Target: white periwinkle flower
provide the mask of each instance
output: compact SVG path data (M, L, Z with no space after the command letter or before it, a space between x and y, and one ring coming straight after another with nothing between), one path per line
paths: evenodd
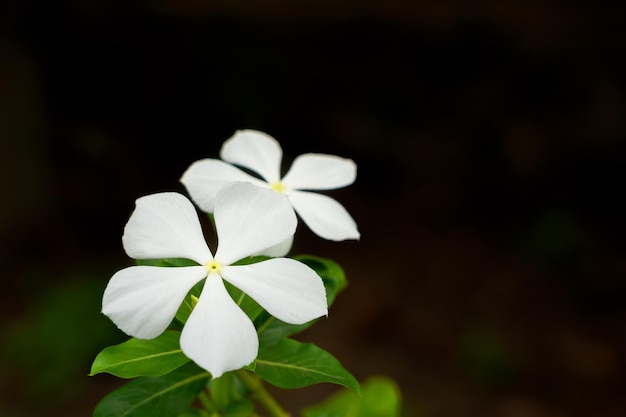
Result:
M183 195L171 192L155 194L140 198L136 202L136 208L124 229L123 244L126 254L135 259L185 258L198 262L197 266L177 267L131 266L114 274L103 295L103 312L125 333L141 339L150 339L159 335L167 328L190 289L201 280L206 278L201 294L182 331L180 342L182 351L196 363L209 371L215 379L225 372L238 369L252 362L258 354L258 337L253 323L228 294L223 281L227 281L255 300L271 314L279 319L292 324L301 324L327 314L327 304L323 282L316 272L304 264L292 259L275 258L247 265L231 265L235 262L285 240L295 232L297 220L290 205L284 196L264 191L247 183L235 183L224 187L215 198L214 213L219 245L214 257L207 245L193 204Z
M223 160L211 159L204 159L194 162L183 175L181 181L187 189L192 198L202 210L209 213L213 212L217 193L220 188L226 184L237 181L248 182L286 195L297 213L312 231L322 238L337 241L352 239L359 239L360 235L355 222L344 207L335 200L325 195L303 190L329 190L343 187L352 184L356 177L356 165L352 160L331 155L308 153L297 157L284 177L280 176L282 150L278 142L267 134L253 130L239 130L223 144L220 155ZM229 164L235 164L257 173L262 179L257 178Z

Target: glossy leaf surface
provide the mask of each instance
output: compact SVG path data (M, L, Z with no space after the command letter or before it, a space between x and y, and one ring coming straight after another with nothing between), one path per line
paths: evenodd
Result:
M166 331L159 337L149 340L131 339L118 345L107 347L98 354L93 363L90 374L109 373L121 378L132 378L140 376L147 376L154 377L164 375L168 373L190 361L182 352L179 345L180 333L175 331Z
M306 417L400 417L401 399L400 391L394 381L385 377L373 377L364 382L362 389L361 396L360 396L351 391L343 390L339 393L332 396L321 404L304 409L302 414Z
M152 378L146 377L137 378L103 398L94 411L94 417L175 417L182 414L203 389L210 378L210 374L204 371L194 364L190 363L164 376Z
M261 347L256 362L255 372L262 378L273 385L283 388L299 388L323 382L338 384L351 389L357 393L360 389L357 381L341 364L336 358L326 351L310 343L303 343L290 339L284 339L269 348Z

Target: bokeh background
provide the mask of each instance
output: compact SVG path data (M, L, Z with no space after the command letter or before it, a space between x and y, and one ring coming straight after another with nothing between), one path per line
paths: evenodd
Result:
M301 152L322 152L353 158L359 165L358 179L352 187L331 192L356 218L363 236L360 242L325 243L300 226L295 251L329 257L344 266L351 285L334 306L329 317L299 337L328 349L360 379L379 373L395 378L402 390L406 417L508 417L625 416L626 410L624 350L626 346L626 272L623 182L625 119L625 10L618 1L513 0L331 1L150 0L138 1L74 0L56 1L8 0L0 8L0 167L1 173L0 416L88 416L99 399L122 382L106 375L87 377L92 358L104 347L126 339L100 312L100 296L111 274L130 263L120 245L121 232L138 196L166 190L184 191L177 179L193 160L218 156L220 145L239 128L256 128L275 136L283 145L286 165ZM276 393L293 413L335 391L332 385Z

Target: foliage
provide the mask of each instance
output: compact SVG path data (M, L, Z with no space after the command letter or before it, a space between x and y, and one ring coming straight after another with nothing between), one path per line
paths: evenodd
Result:
M365 385L361 396L359 383L332 354L310 343L303 343L290 338L312 325L314 321L298 326L290 325L275 319L248 297L243 295L235 288L228 289L242 304L249 303L244 310L254 322L259 333L260 347L257 360L245 370L227 373L218 379L211 379L209 374L190 361L182 352L179 345L179 325L190 312L193 304L192 297L199 293L200 288L193 288L168 331L153 340L130 339L123 343L105 348L95 359L90 374L109 373L118 377L134 379L102 399L96 408L94 417L138 417L159 416L186 417L217 416L242 417L251 415L254 408L253 397L262 404L267 400L263 398L264 389L260 389L260 379L281 388L300 388L319 383L331 383L340 385L351 390L343 392L317 407L307 408L306 415L310 417L337 415L338 410L361 408L373 410L370 414L354 414L354 416L396 416L399 405L399 394L392 382L380 378L371 380ZM321 276L325 285L329 306L347 285L344 272L333 260L307 255L295 258L311 267ZM175 267L189 264L184 260L163 259L148 262L152 265ZM244 260L252 263L261 258ZM331 411L335 414L323 414L324 410ZM198 401L190 408L197 396ZM198 403L202 405L202 409L196 407ZM379 397L380 404L374 399Z
M345 390L331 397L321 404L307 408L303 412L304 417L400 417L400 412L401 398L400 391L394 381L389 378L380 376L369 378L363 385L361 397L352 391Z

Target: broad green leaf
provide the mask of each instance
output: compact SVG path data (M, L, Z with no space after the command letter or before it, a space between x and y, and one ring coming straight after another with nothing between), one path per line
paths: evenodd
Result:
M210 374L192 363L190 363L166 375L154 378L142 377L134 380L114 391L102 399L94 411L94 417L175 417L183 413L203 389L210 378Z
M263 379L276 386L283 388L299 388L325 382L338 384L346 387L356 392L360 390L358 382L340 363L336 358L326 351L310 343L303 343L290 339L283 339L270 348L260 347L256 363L255 372Z
M401 396L399 388L394 381L386 377L379 376L369 378L362 386L362 391L360 396L348 390L344 390L332 396L321 404L310 407L303 410L304 417L399 417L401 405Z
M160 337L150 340L131 339L118 345L107 347L98 354L92 365L90 375L106 372L121 378L132 378L140 376L149 376L154 377L164 375L190 361L182 352L179 345L180 333L175 331L165 331Z

